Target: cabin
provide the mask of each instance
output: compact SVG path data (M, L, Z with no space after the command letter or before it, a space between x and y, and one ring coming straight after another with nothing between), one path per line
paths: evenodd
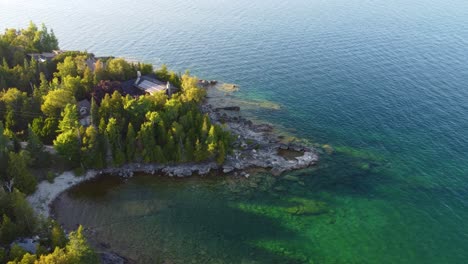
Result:
M11 242L11 247L16 244L18 246L22 249L31 254L36 254L37 247L40 245L39 241L39 237L35 236L37 237L31 238L22 238L18 239L12 243Z
M53 60L54 57L55 59L56 54L51 52L45 52L41 53L33 53L27 54L28 57L42 63L47 62L49 62Z
M35 53L31 53L27 54L28 57L42 63L52 61L56 56L65 52L66 51L59 50L55 50L51 52Z
M92 121L91 115L90 114L91 108L91 104L89 100L85 99L86 100L79 101L77 104L77 106L79 114L79 122L82 126L86 127L91 125Z
M138 70L137 74L137 78L134 83L134 87L135 87L144 92L151 95L162 91L166 93L169 96L171 96L173 92L173 88L170 82L165 83L154 78L150 76L142 76L140 72Z

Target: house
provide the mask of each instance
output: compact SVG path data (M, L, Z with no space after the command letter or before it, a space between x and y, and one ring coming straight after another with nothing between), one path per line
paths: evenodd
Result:
M37 247L40 245L39 242L39 237L35 236L37 237L31 238L22 238L15 241L9 246L11 246L15 245L15 244L27 252L32 254L36 254Z
M26 55L31 59L35 58L34 59L39 62L49 62L53 60L56 56L65 52L66 51L59 50L55 50L51 52L35 53L31 53Z
M97 60L94 56L93 54L90 58L87 58L85 62L87 66L90 70L92 72L94 72L95 68L95 67Z
M79 114L79 123L83 126L87 127L87 126L91 125L92 121L91 115L90 114L91 108L91 104L89 100L85 99L85 100L80 101L77 103Z
M171 96L173 91L171 83L170 85L170 82L165 83L154 78L150 76L142 76L140 72L138 70L137 74L137 78L134 84L135 87L149 94L154 94L158 92L164 91L167 95Z
M30 58L42 63L45 62L52 61L54 57L55 59L56 54L51 52L45 52L41 53L33 53L27 54Z

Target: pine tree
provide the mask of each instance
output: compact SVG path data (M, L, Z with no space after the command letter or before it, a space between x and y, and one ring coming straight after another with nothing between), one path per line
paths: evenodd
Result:
M4 131L5 133L3 124L0 120L0 155L2 155L2 153L6 153L7 151L8 143L9 141L8 138L5 136Z
M208 135L208 133L211 127L211 123L209 119L208 115L204 115L203 120L203 122L201 130L201 141L205 141Z
M75 168L79 167L81 159L80 151L81 149L80 143L81 145L80 139L76 130L68 130L60 134L59 134L56 140L54 140L54 147L60 155L64 157L68 161L69 165Z
M15 239L16 235L16 231L17 227L16 226L7 215L3 215L2 219L3 219L1 224L0 227L0 243L4 244L8 244L12 242Z
M106 135L109 141L109 146L110 144L113 160L115 165L122 165L125 161L125 154L123 150L123 146L120 132L119 127L115 118L110 118L106 128Z
M164 163L168 162L167 158L166 158L162 149L161 146L157 145L155 148L154 153L155 160L153 160L160 163Z
M154 134L154 127L153 123L149 122L144 122L146 123L143 123L139 132L138 133L138 139L140 140L142 147L143 145L142 152L142 157L144 161L148 163L151 162L155 161L157 158L155 152L156 146L157 148L156 140Z
M163 150L164 150L164 154L168 161L176 161L180 160L180 156L177 156L181 153L178 153L176 147L173 136L172 135L169 131L167 137L168 139L166 145L164 145Z
M86 130L85 134L83 138L83 145L82 149L83 155L83 160L86 167L91 168L101 168L105 166L104 160L105 154L104 156L104 151L101 147L100 136L97 130L94 126L89 126Z
M106 74L103 63L101 60L97 60L95 64L94 75L94 85L96 85L102 80L106 79L105 76Z
M53 249L57 247L62 248L66 245L67 241L67 238L65 233L58 223L57 224L54 220L52 223L52 228L50 232L51 245Z
M26 149L31 155L33 164L36 166L45 165L43 157L44 157L44 146L39 137L34 131L30 125L28 128L28 134L27 145Z
M109 153L108 144L108 140L106 135L106 131L107 125L104 119L105 118L101 118L98 129L98 146L99 152L102 156L103 162L104 167L106 165L108 158L108 151Z
M215 154L215 153L217 149L217 137L216 128L215 126L211 126L207 139L206 144L208 147L208 151L211 155Z
M188 161L193 161L194 159L194 147L189 137L187 137L185 141L184 147L185 153L185 160Z
M92 98L91 103L91 108L90 110L91 114L92 122L94 125L98 125L100 121L99 111L99 107L98 107L96 102L94 98Z
M5 124L6 128L12 131L16 131L17 129L17 120L20 118L17 118L13 110L7 110L7 112L5 116Z
M34 192L36 188L37 183L37 179L31 174L28 168L28 163L30 158L27 152L21 151L20 153L10 152L9 155L9 159L8 168L7 172L9 176L9 178L13 180L15 188L26 194L30 194Z
M64 132L77 129L79 127L78 116L77 106L74 104L67 104L63 112L62 113L62 119L59 123L59 130L60 132Z
M195 161L199 162L205 160L207 158L206 151L204 148L203 144L201 143L199 139L197 139L195 146L195 147L194 155Z
M135 157L136 149L136 134L133 128L133 127L132 123L129 123L128 126L126 140L126 151L127 161L130 162L134 161Z
M83 227L79 226L76 232L70 232L69 238L69 242L66 248L67 253L73 256L76 261L75 263L80 263L95 264L99 263L99 259L95 253L88 244L83 234Z
M42 133L41 133L44 143L49 144L53 142L57 135L58 126L58 122L56 118L52 117L47 117L43 122Z
M89 67L86 66L85 71L84 69L83 77L81 80L81 82L85 89L85 93L88 94L92 91L94 84L94 75L91 71Z

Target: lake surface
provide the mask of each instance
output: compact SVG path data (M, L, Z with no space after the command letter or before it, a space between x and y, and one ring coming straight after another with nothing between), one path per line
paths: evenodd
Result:
M0 27L26 27L29 20L44 22L55 30L63 49L85 49L98 55L114 55L141 60L159 65L165 63L177 70L191 69L195 75L241 85L237 98L258 100L280 105L281 109L261 108L248 110L247 114L278 125L294 135L314 143L331 145L335 150L332 155L323 154L320 168L293 173L300 181L272 179L264 175L254 175L251 181L219 177L181 181L140 175L124 184L112 178L99 179L94 185L86 184L67 194L57 216L63 221L82 223L97 230L96 238L108 241L111 247L142 263L172 260L176 263L270 263L466 263L468 254L468 0L380 0L210 1L206 0L114 1L0 0Z

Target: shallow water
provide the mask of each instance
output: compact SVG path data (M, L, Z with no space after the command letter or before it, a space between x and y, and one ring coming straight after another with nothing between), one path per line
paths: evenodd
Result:
M88 225L110 227L102 232L113 248L130 248L126 253L145 257L155 255L162 259L188 259L204 251L209 261L275 263L316 261L314 263L465 263L468 258L468 227L467 220L468 140L468 1L458 0L377 1L373 0L221 1L196 0L190 1L130 1L124 0L110 1L9 0L0 2L0 27L23 27L30 20L43 21L55 29L63 49L86 49L99 55L125 56L157 64L165 63L180 71L190 68L197 75L240 85L239 98L273 102L281 108L248 108L248 114L286 128L290 133L316 143L333 145L334 153L323 158L320 169L296 173L305 186L293 182L275 183L286 188L278 198L267 191L232 201L221 180L184 181L133 179L127 184L100 188L109 191L98 198L88 193L70 199L70 209L65 209L59 218L72 214L73 209L83 209L83 214L76 218ZM329 210L324 214L294 216L280 208L293 196L326 202ZM195 257L196 262L207 262L201 257Z

